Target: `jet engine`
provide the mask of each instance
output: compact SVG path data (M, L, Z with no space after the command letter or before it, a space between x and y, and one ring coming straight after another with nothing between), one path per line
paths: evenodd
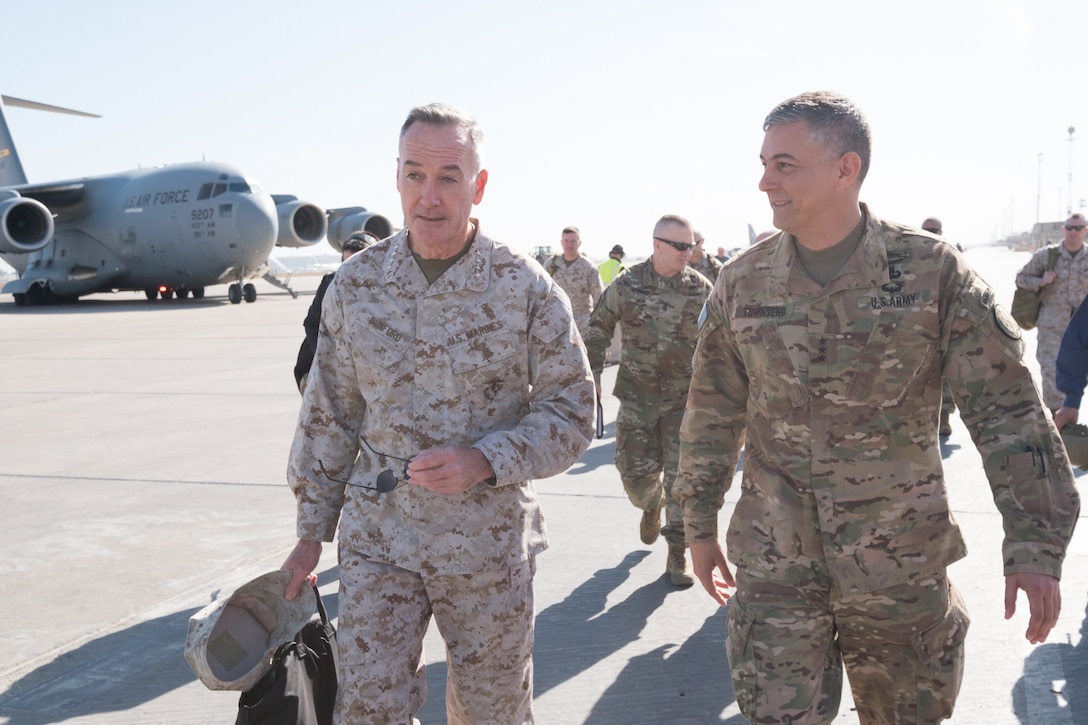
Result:
M327 210L329 215L327 238L328 242L337 252L341 251L344 243L353 232L364 231L372 233L380 240L390 236L395 232L391 221L382 215L368 211L363 207L347 207Z
M20 196L17 192L9 191L0 196L0 253L24 254L34 252L43 248L54 238L54 219L48 208L37 200Z
M316 205L301 201L292 196L273 196L277 209L279 229L276 245L283 247L303 247L315 244L326 235L328 222L324 211Z

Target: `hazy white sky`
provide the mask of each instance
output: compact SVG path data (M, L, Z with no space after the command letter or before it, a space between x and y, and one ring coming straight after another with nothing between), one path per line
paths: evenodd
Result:
M1066 0L925 0L909 3L730 0L505 2L212 0L6 3L3 94L94 112L104 117L90 119L12 108L5 111L27 174L34 183L205 159L233 164L273 193L291 193L324 206L361 205L402 220L394 184L397 132L409 107L433 101L453 103L472 112L485 128L490 181L478 214L489 233L523 249L558 242L562 226L577 224L589 255L600 258L617 242L635 257L649 254L652 223L665 212L686 215L706 233L708 248L747 245L747 226L770 228L769 205L757 188L762 119L776 103L805 90L832 89L851 97L869 117L874 136L873 165L861 195L878 216L917 225L929 214L942 217L947 238L973 246L1029 227L1037 220L1064 219L1066 206L1088 196L1088 118L1083 35L1087 5Z

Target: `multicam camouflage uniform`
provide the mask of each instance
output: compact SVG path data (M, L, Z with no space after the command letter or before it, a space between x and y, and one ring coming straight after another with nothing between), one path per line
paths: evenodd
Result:
M792 238L782 233L746 250L721 272L725 278L707 303L681 435L681 465L673 493L683 504L688 542L717 541L717 516L732 480L742 444L746 450L741 493L727 533L726 552L737 568L737 592L729 608L729 656L737 699L745 716L755 722L829 722L837 707L844 660L862 722L934 722L950 716L959 685L967 617L958 595L945 581L945 567L965 555L965 547L947 500L936 428L942 374L949 379L963 418L977 443L1006 531L1003 552L1005 574L1035 572L1057 576L1080 505L1062 445L1021 360L1023 345L1018 327L952 246L870 216L866 208L866 236L835 279L822 288L802 270Z
M566 297L537 264L478 232L467 253L430 286L412 255L403 232L358 254L340 267L325 299L321 333L289 461L288 479L298 501L297 524L299 538L331 542L339 520L339 557L341 568L339 719L343 722L406 722L422 701L422 636L432 609L448 645L451 722L532 722L532 568L535 555L547 547L543 519L530 479L564 472L587 448L594 431L594 390L584 350L579 343ZM423 450L445 446L473 446L485 455L496 475L461 494L443 495L408 484L382 494L368 489L387 468L403 479L404 462ZM488 611L489 624L471 613Z
M706 253L704 253L698 262L694 261L689 262L689 266L702 274L709 279L711 283L715 282L722 268L723 264L714 257Z
M614 393L622 401L617 418L615 461L629 499L638 509L653 509L665 495L666 523L661 533L671 545L684 546L682 511L670 494L678 462L678 433L691 373L691 360L697 335L699 314L711 288L706 278L688 268L668 279L654 272L652 258L629 268L609 285L590 318L589 330L585 341L595 379L599 382L605 355L617 323L622 327L623 343Z
M544 265L545 269L566 293L570 299L573 314L580 334L584 337L586 333L590 314L603 292L603 285L597 267L583 254L568 264L559 253L548 259Z
M1016 285L1029 290L1041 289L1041 305L1037 322L1037 345L1036 356L1041 369L1043 401L1050 410L1060 409L1064 396L1057 389L1055 381L1055 364L1061 340L1070 319L1079 305L1088 295L1088 247L1082 249L1074 256L1060 242L1057 246L1059 253L1055 270L1057 277L1051 284L1041 288L1041 281L1047 267L1048 257L1048 247L1037 250L1029 261L1016 275Z

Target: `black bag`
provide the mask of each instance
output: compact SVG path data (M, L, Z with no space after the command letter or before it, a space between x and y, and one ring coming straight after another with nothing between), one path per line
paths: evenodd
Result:
M236 725L331 725L337 690L337 676L338 654L334 627L329 621L320 595L314 585L314 589L320 621L315 620L308 623L296 634L294 639L279 645L272 657L272 669L249 690L241 694Z

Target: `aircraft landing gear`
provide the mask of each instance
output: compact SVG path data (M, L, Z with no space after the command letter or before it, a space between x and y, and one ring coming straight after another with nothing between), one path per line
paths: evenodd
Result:
M235 283L229 286L228 291L228 297L231 304L239 304L242 300L243 295L242 290L242 285Z
M148 288L144 290L146 298L150 301L157 299L158 293L158 288Z
M203 299L205 295L205 288L202 286L192 287L192 295L194 299Z
M244 300L248 303L252 303L256 301L257 297L257 292L255 286L250 283L246 283L243 288L243 294Z

